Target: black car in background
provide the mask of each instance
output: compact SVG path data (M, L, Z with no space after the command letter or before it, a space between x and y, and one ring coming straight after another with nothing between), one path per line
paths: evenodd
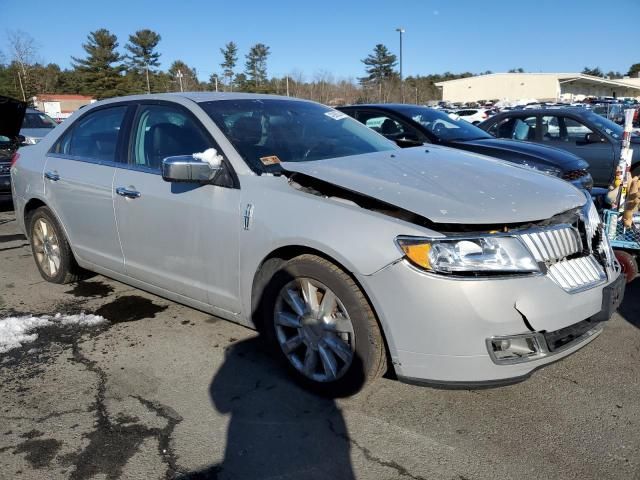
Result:
M564 108L560 109L538 109L502 112L477 126L495 137L503 139L525 140L562 149L577 155L587 161L596 186L605 188L612 182L619 159L624 128L614 122L588 109L580 108ZM640 175L640 137L632 134L631 141L634 152L632 160L632 175Z
M576 156L561 150L533 143L497 139L464 120L455 120L442 111L416 105L400 104L373 104L339 107L338 109L397 143L400 147L413 147L428 143L432 143L485 155L533 168L569 181L579 188L590 190L593 185L593 181L588 171L588 163Z
M17 100L8 97L0 96L0 200L11 199L11 188L10 173L11 163L13 156L22 143L23 139L19 134L23 121L26 109L26 104Z

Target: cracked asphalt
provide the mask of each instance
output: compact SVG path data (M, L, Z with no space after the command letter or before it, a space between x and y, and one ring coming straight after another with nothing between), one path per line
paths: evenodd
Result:
M0 478L23 479L418 479L640 479L640 279L627 289L625 302L598 339L569 358L537 372L526 382L504 388L470 391L439 390L402 384L385 378L357 396L336 401L318 398L296 387L263 349L259 338L252 331L97 275L75 285L53 285L41 281L25 238L18 233L10 206L0 204L0 318L15 314L96 313L110 320L109 324L91 328L52 327L40 330L36 342L0 355Z

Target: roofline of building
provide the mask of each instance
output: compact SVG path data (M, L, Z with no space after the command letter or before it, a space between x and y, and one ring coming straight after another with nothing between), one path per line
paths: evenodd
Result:
M562 73L540 72L521 72L497 72L499 73L484 74L439 82L434 84L437 87L442 87L446 84L466 80L473 78L487 77L491 76L506 75L541 76L539 75L554 76L560 81L570 81L582 79L610 85L640 90L640 86L633 85L619 80L615 80L598 77L581 73Z

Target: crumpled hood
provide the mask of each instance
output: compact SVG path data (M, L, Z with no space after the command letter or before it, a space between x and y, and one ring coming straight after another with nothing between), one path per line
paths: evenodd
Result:
M290 172L297 172L372 197L422 216L437 223L482 224L505 224L543 220L570 209L583 205L585 201L584 194L563 180L487 157L444 147L429 146L306 162L281 162L282 168Z
M13 140L17 137L21 128L26 110L26 103L10 98L11 97L0 96L0 135L5 136Z
M467 141L452 142L451 145L464 150L466 145L472 148L474 152L499 158L511 160L514 156L514 152L525 161L528 159L536 163L558 167L564 171L588 169L589 165L586 161L576 155L564 150L550 146L525 141L491 138L480 139Z

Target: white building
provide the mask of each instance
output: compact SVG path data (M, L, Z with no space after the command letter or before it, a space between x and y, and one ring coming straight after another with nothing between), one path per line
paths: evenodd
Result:
M435 83L442 91L442 99L451 102L473 102L481 100L491 100L514 101L520 99L535 99L539 101L568 101L581 100L587 96L604 97L640 97L640 79L626 79L614 80L577 73L494 73Z

